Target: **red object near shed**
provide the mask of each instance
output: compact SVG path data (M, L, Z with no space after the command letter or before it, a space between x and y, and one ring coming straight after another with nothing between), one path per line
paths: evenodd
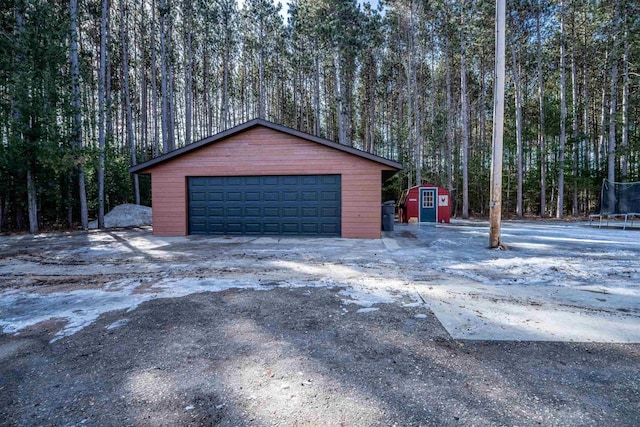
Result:
M400 221L406 223L412 222L425 223L450 223L450 217L451 213L449 192L447 189L427 184L419 186L416 186L406 190L400 201Z

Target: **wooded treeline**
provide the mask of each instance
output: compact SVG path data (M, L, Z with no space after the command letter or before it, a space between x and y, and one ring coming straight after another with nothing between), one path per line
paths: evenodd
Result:
M149 203L149 178L130 176L127 167L257 117L259 117L400 161L406 167L387 188L390 197L421 181L450 188L456 216L485 215L488 210L494 51L494 3L477 0L388 0L376 11L353 0L291 0L287 13L270 0L0 0L0 230L85 227L89 218L101 218L112 207L123 202ZM507 108L505 120L504 215L580 216L598 209L601 180L640 181L640 4L631 0L524 0L507 2Z

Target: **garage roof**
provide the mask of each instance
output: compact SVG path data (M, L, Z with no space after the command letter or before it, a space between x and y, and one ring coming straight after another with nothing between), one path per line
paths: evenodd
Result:
M165 162L197 149L204 147L255 127L262 126L329 147L391 167L397 171L403 169L400 163L348 146L344 145L287 127L280 125L261 119L255 119L232 128L162 155L132 167L128 170L132 173L146 174L149 168ZM388 175L392 176L395 172Z

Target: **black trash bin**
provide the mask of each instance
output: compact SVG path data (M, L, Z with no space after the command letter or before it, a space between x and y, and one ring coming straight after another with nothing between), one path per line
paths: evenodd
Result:
M382 204L382 231L393 231L394 227L395 207L395 200L390 200L392 201L387 201Z

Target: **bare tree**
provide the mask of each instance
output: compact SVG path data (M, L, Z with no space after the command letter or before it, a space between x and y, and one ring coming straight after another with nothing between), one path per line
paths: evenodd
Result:
M466 61L467 39L467 35L464 28L467 18L464 5L467 3L463 1L460 7L460 96L461 110L462 164L462 194L463 198L462 211L462 216L465 220L469 218L469 178L468 174L469 156L469 113L467 87L467 70Z
M627 181L629 173L629 111L629 34L626 13L626 9L624 23L625 27L624 34L623 71L622 104L622 127L621 148L620 159L621 179L622 183Z
M80 77L78 51L78 0L70 0L70 47L71 95L71 104L74 110L72 118L72 138L74 148L79 151L83 150L82 127L82 111L80 85ZM84 230L88 228L88 211L85 178L84 159L77 165L78 176L81 226Z
M558 186L557 201L556 218L563 218L564 204L564 166L565 156L566 134L566 106L565 51L565 19L564 0L560 0L560 89L560 101L561 107L560 128L560 132L558 152L558 161L559 165L558 172Z
M607 177L610 182L615 182L615 166L616 144L616 112L618 69L618 55L620 23L620 4L619 0L614 0L614 19L613 23L614 27L613 36L613 45L611 55L610 107L609 114L609 130L608 153L608 172ZM608 198L610 208L615 210L615 186L609 185Z
M538 140L540 152L540 217L546 217L546 159L547 155L546 151L545 134L544 90L544 79L542 67L542 38L540 20L541 22L542 6L543 0L538 0L538 4L536 16L537 44L537 63L539 110L539 117Z
M122 90L124 91L126 124L126 131L131 153L131 163L134 167L137 163L137 150L135 137L133 129L133 122L130 91L129 72L128 49L128 45L126 36L127 32L127 18L125 12L124 0L120 0L120 12L121 28L120 35L122 50L122 64L123 86ZM135 203L140 205L140 192L138 174L133 174L134 188Z
M512 58L514 93L516 113L516 132L517 154L517 197L516 212L518 220L523 218L523 152L522 129L522 100L518 67L516 56L516 48L517 44L514 39L514 42L511 47L512 53Z
M106 84L107 68L108 8L108 0L102 0L101 16L100 57L98 91L98 152L98 228L104 228L105 194L104 195L105 179L104 181L105 165L106 133Z

